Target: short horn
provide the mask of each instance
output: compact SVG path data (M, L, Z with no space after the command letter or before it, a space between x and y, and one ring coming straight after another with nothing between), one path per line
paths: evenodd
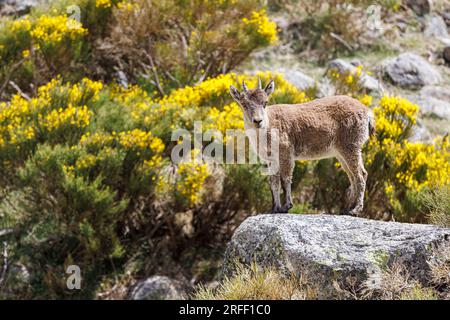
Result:
M261 80L258 76L258 89L262 89L262 85Z
M245 80L243 80L242 84L244 92L247 93L248 92L248 88L245 82Z

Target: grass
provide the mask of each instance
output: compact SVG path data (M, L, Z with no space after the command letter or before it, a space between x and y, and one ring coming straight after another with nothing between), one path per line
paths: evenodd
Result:
M354 277L349 277L343 280L333 282L333 289L324 293L320 285L311 281L306 275L307 271L301 273L300 277L283 275L274 268L260 268L254 262L251 266L237 265L233 276L224 278L214 289L201 284L191 298L198 300L298 300L325 299L384 300L427 300L450 299L450 245L445 245L432 249L428 261L429 268L426 283L417 279L404 264L397 260L390 264L382 266L361 283Z
M227 277L214 289L208 288L204 286L200 286L192 298L198 300L300 300L313 299L317 297L317 289L309 285L305 277L299 277L291 276L286 278L274 269L270 268L261 270L254 264L248 268L238 264L235 277Z
M309 214L318 213L320 212L316 209L312 208L311 204L307 202L303 202L305 203L300 203L294 204L294 205L290 210L289 209L290 213L301 214Z
M446 227L450 227L450 185L439 188L434 188L422 193L421 197L425 207L429 210L428 219L430 223Z

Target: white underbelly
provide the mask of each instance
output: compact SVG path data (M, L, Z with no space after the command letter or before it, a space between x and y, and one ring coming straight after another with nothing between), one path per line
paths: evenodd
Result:
M295 156L295 160L318 160L335 157L336 155L336 153L334 149L330 149L325 152L318 154L314 154L302 153L298 155Z

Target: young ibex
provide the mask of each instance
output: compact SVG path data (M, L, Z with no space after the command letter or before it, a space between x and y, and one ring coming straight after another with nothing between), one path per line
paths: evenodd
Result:
M287 213L293 206L291 196L291 184L295 160L312 160L336 157L345 171L350 181L350 187L347 191L347 201L346 208L342 213L356 216L362 211L367 174L363 164L362 151L363 145L374 132L374 121L372 113L369 109L357 100L347 96L335 96L323 98L300 104L284 105L282 104L267 106L268 97L273 93L275 85L272 79L263 90L259 79L257 89L249 90L243 81L243 93L239 92L234 86L230 86L230 93L237 103L241 106L244 116L245 129L268 130L274 129L278 131L279 139L279 171L269 177L273 203L272 213ZM280 195L280 183L285 195L285 204L281 206ZM258 151L259 156L264 160L268 160L263 157Z

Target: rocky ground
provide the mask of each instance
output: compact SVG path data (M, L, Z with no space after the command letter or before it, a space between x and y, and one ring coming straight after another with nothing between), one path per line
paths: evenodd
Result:
M450 245L450 229L429 225L410 224L378 221L345 216L325 215L259 215L247 219L236 231L228 246L225 257L223 273L231 276L236 269L236 263L250 264L254 262L262 268L275 266L284 273L298 275L307 273L310 280L319 285L325 298L329 298L328 292L332 291L332 286L335 281L342 283L353 277L353 284L358 287L379 271L383 266L398 261L407 266L413 277L423 282L427 281L428 261L434 246Z

